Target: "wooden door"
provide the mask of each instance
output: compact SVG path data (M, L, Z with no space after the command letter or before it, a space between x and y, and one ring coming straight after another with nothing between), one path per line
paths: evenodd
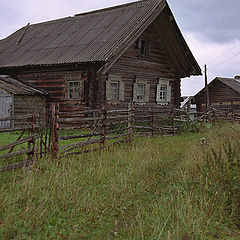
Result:
M10 117L11 115L12 106L13 98L12 96L7 94L7 93L0 90L0 118ZM0 121L0 128L10 128L11 126L11 122L9 121Z

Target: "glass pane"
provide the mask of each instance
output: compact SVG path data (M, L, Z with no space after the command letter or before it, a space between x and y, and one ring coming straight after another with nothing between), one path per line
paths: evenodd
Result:
M78 81L74 82L68 82L68 98L71 99L79 99L79 85Z
M137 99L140 100L144 100L144 84L138 84L137 87Z
M162 84L160 88L160 99L166 101L167 97L167 85Z
M119 96L119 86L118 82L113 82L111 83L110 94L110 99L113 100L118 100Z

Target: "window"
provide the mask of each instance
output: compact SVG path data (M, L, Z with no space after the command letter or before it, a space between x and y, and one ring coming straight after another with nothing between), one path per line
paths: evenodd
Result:
M118 100L119 96L119 82L111 82L110 85L111 86L110 93L110 100Z
M138 84L137 87L137 100L142 101L144 100L144 84Z
M135 102L144 103L149 102L150 86L151 85L147 83L147 79L144 79L136 78L136 82L134 83L133 92L133 101Z
M160 100L165 101L167 100L167 85L165 84L161 84L160 87Z
M170 79L165 79L161 78L163 79L159 79L159 82L157 86L156 101L159 104L169 104L167 103L171 102L171 92Z
M124 101L125 89L125 85L123 81L122 80L122 76L118 75L110 75L109 74L108 79L106 82L106 100L109 101L115 102L118 101Z
M77 81L68 81L68 99L72 100L73 99L79 99L79 82Z
M65 93L64 100L77 101L83 101L85 96L84 93L84 79L82 79L82 72L77 72L79 73L73 73L65 75Z
M139 55L144 56L149 56L150 54L150 41L142 40L143 39L138 39L137 43L138 53Z

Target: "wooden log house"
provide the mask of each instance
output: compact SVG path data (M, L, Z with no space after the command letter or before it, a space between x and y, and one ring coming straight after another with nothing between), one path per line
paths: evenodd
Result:
M229 110L233 112L240 112L240 77L236 76L235 78L227 78L217 77L208 84L209 99L210 107L212 107L218 109ZM197 107L197 111L205 111L206 109L206 101L205 88L202 89L202 90L197 93L194 97L193 101L196 103Z
M61 19L35 24L27 25L8 37L0 41L0 74L6 74L45 91L49 94L48 104L58 102L62 111L79 110L85 108L98 108L106 104L119 108L127 106L130 101L141 107L152 108L156 107L166 109L174 107L180 107L180 79L201 74L201 70L184 39L169 7L165 0L145 0L86 13L79 14Z

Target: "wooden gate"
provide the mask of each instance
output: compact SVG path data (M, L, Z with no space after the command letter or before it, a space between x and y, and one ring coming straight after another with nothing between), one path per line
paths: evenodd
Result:
M12 96L3 91L0 91L0 118L4 118L12 116L11 115L11 110L12 106L13 98ZM11 122L9 121L4 121L0 122L0 128L10 128Z

